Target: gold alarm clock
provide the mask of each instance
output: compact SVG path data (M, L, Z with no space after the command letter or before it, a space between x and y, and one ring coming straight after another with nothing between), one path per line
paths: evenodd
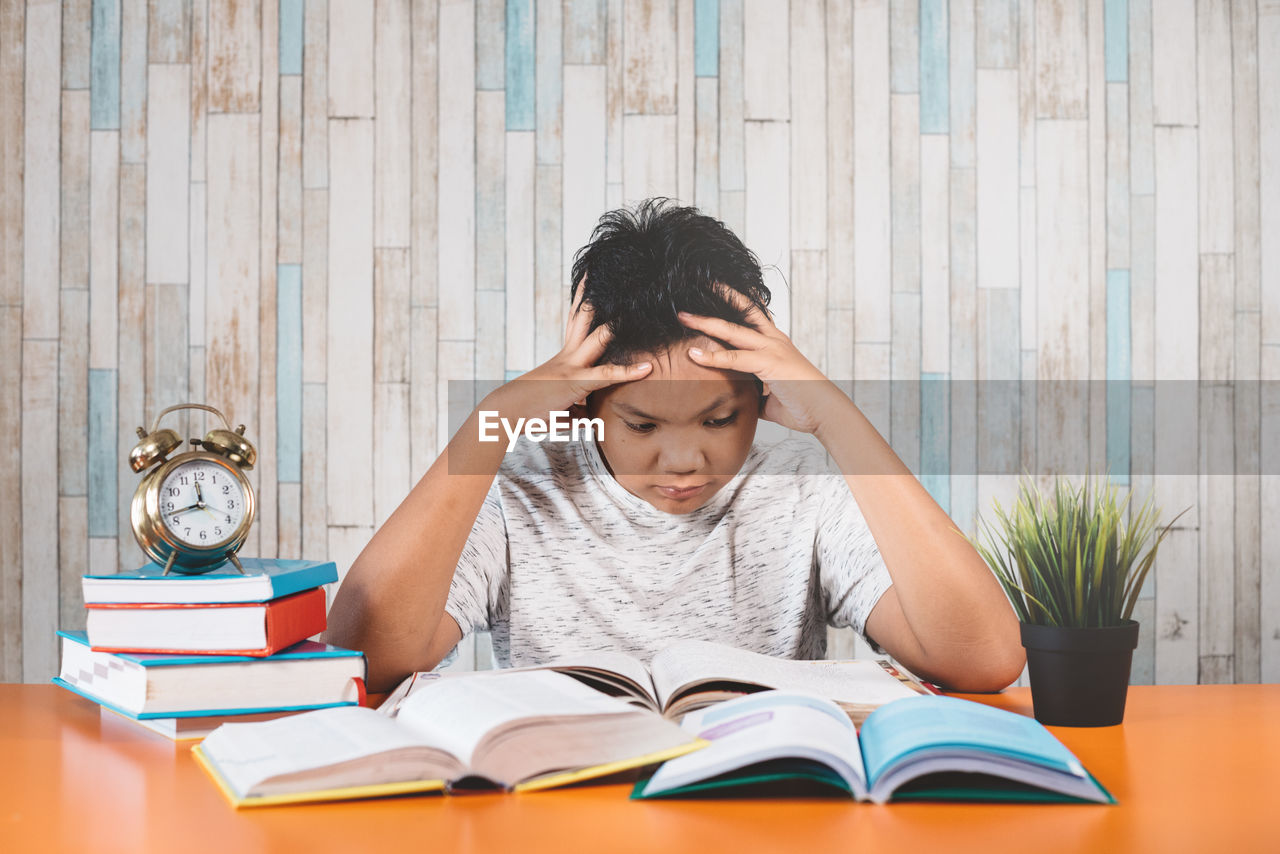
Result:
M165 408L156 418L148 432L136 428L140 440L128 457L134 472L146 472L131 502L130 518L135 537L143 551L155 562L164 566L165 576L172 571L188 574L202 574L229 560L241 573L245 573L236 554L245 541L256 510L254 490L243 472L251 470L256 460L256 449L243 435L245 427L240 424L233 432L225 415L211 406L187 403ZM173 429L159 429L160 420L168 413L182 409L200 409L217 415L226 429L211 429L203 439L190 438L191 445L200 449L169 455L182 447L183 441Z

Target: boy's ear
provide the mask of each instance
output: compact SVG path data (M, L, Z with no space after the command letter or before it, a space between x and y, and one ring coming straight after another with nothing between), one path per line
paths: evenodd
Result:
M759 411L762 415L767 403L770 392L768 384L763 382L756 378L756 382L759 394Z

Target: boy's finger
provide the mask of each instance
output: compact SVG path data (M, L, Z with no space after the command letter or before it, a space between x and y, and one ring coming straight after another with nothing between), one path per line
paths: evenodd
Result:
M722 282L715 282L714 287L721 296L745 314L745 319L753 326L762 332L776 328L768 314L760 309L760 307L744 294Z
M613 336L612 329L606 324L602 324L584 338L578 348L577 353L580 357L581 363L588 366L594 365L603 354Z
M566 345L576 345L582 342L587 336L593 316L593 308L590 303L584 303L578 302L572 309L566 324L565 341Z
M709 336L725 342L738 349L758 349L768 344L769 339L757 330L717 318L694 315L681 311L677 316L684 325L704 333Z
M759 354L750 350L722 350L708 351L694 347L688 350L690 358L696 363L706 367L752 374L758 374L763 368Z
M587 391L593 391L621 383L639 379L651 372L652 362L646 361L637 364L629 365L600 365L591 370L582 384L587 387Z

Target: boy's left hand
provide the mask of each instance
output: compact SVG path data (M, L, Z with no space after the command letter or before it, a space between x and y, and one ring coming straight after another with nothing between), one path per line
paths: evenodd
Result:
M697 364L707 367L753 374L763 382L766 401L761 417L796 431L815 434L822 425L823 416L836 410L835 404L848 399L799 350L787 335L777 328L769 317L745 296L732 288L720 285L720 291L728 300L745 312L746 326L721 319L680 312L678 316L681 323L710 337L724 342L734 349L709 350L692 347L688 350L690 358Z

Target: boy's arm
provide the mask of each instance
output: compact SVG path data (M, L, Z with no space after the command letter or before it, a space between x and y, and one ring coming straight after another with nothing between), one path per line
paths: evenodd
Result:
M364 652L368 661L368 688L374 692L388 690L409 673L433 668L461 638L460 626L444 611L453 574L505 452L506 441L479 442L479 410L493 410L513 422L520 417L546 417L550 411L562 411L599 388L644 377L652 366L647 362L633 366L594 365L608 344L610 332L604 325L589 334L590 306L575 305L570 317L564 348L551 360L490 394L454 435L446 449L362 551L342 581L329 614L329 628L323 637L327 642Z
M991 571L945 513L856 406L840 389L828 380L763 313L731 291L725 294L747 312L748 327L715 318L681 315L683 323L737 349L705 351L690 349L690 357L700 365L755 374L763 382L767 398L762 417L796 430L815 434L840 468L878 546L893 583L873 609L866 623L866 633L916 674L956 690L995 691L1016 680L1024 662L1016 616Z

